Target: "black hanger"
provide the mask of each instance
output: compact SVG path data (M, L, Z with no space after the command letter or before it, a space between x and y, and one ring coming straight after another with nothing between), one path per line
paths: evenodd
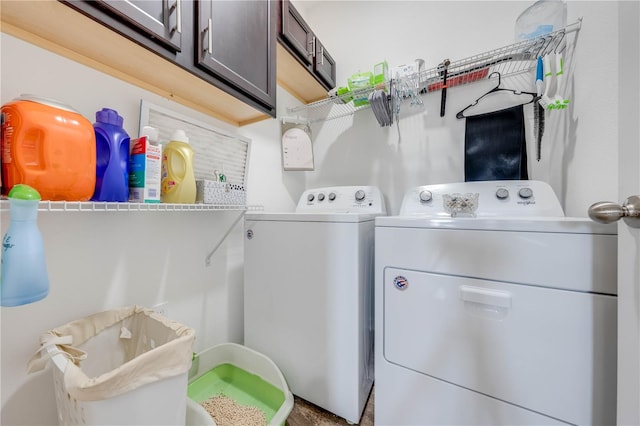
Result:
M490 79L494 74L498 74L498 84L492 89L481 96L472 103L456 114L457 119L467 118L463 113L469 108L478 104L479 101L488 95L495 92L500 91L507 91L517 95L527 94L532 96L531 100L522 104L523 105L533 102L536 99L537 95L536 93L517 90L505 88L500 88L501 82L501 77L500 73L496 71L490 74L488 78Z

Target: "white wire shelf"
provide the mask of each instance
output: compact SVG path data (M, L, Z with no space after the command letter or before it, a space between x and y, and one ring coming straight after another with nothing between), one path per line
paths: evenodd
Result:
M193 212L200 211L258 211L263 210L263 206L253 205L230 205L208 204L181 204L159 203L144 203L110 202L72 201L40 201L38 211L59 212L185 212L189 211ZM8 200L0 200L0 211L9 211L10 209Z
M503 77L529 72L536 67L538 58L554 51L561 46L567 34L578 31L581 27L582 19L564 28L538 37L533 39L519 42L460 60L450 62L447 68L447 79L445 87L443 68L439 66L425 70L408 78L417 83L418 93L423 94L439 91L444 87L448 88L483 80L494 72L498 72ZM308 104L286 109L288 113L294 115L297 119L309 122L325 121L354 114L357 110L370 109L369 105L354 106L351 98L367 98L374 88L356 90L340 96L334 96ZM392 79L384 83L390 94L396 81Z

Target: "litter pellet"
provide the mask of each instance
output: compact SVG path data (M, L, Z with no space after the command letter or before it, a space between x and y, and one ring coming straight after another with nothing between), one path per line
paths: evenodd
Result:
M244 406L237 403L232 399L223 395L216 395L200 403L214 420L218 426L263 426L267 425L265 413L256 407Z

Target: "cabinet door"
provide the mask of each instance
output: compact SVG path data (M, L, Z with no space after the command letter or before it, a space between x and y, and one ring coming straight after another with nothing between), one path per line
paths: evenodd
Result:
M268 0L246 1L227 1L201 0L196 3L198 35L196 56L198 66L210 72L217 77L268 106L275 106L276 86L276 37L275 30L277 11L274 3Z
M181 51L182 44L182 19L181 0L96 0L88 3L96 7L100 7L147 36L158 41L175 52Z
M289 0L281 0L280 4L281 10L281 36L286 43L291 47L306 66L311 66L313 63L314 49L313 51L314 36L310 28Z
M315 50L314 61L314 72L328 85L330 89L335 87L336 73L336 65L335 61L324 48L317 38L314 37Z

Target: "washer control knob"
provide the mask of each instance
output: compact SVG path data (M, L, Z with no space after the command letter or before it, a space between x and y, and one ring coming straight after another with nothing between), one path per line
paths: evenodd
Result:
M357 190L355 194L355 200L358 201L363 201L365 198L365 192L362 190Z
M310 193L307 198L308 202L312 202L314 199L315 198L313 194Z
M498 199L503 200L509 197L509 191L505 188L498 188L496 192L496 196Z
M328 197L330 201L334 201L336 198L336 194L332 192L332 193L329 194Z
M318 196L318 201L323 201L325 199L325 195L323 193L319 193Z
M521 198L526 199L530 198L533 196L533 192L531 188L527 187L524 187L519 190L518 194Z
M425 190L423 191L421 191L419 195L419 198L421 202L428 202L432 200L433 198L431 191Z

